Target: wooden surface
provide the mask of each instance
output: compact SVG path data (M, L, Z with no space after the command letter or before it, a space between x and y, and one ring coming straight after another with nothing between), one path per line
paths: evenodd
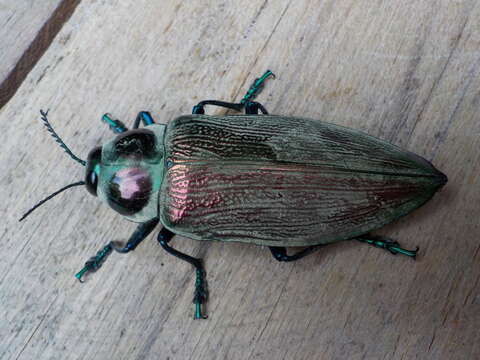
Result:
M0 109L10 100L37 62L45 52L63 25L70 17L78 4L80 0L56 0L36 1L30 0L0 1L0 36L2 48L0 55Z
M191 1L82 1L78 4L41 57L31 61L31 68L0 113L3 130L0 135L2 254L0 265L0 359L480 359L480 220L480 155L480 4L476 0L401 1L358 1L354 0L209 2ZM238 244L202 243L178 237L173 243L181 250L205 258L210 294L208 321L192 321L192 298L194 274L190 266L164 253L152 236L130 255L112 255L101 269L81 285L73 277L87 259L109 241L125 239L135 228L82 189L73 189L49 202L24 222L18 223L19 216L38 200L64 185L83 178L85 170L66 156L40 124L38 110L49 108L52 124L75 153L85 158L89 150L113 136L99 119L107 111L130 123L138 111L148 109L160 123L189 112L196 102L210 98L239 100L254 78L268 68L277 74L276 80L269 81L259 99L273 114L311 117L362 130L424 156L449 176L449 183L433 200L410 216L381 230L407 247L421 246L417 262L352 241L332 246L299 262L277 263L266 248ZM13 70L26 45L10 46L12 34L2 28L2 56L11 60L2 66L2 75ZM17 6L12 14L20 23L39 18L34 6ZM50 3L51 16L39 17L48 22L54 14L54 1ZM24 34L35 41L36 33ZM1 11L1 24L8 13Z

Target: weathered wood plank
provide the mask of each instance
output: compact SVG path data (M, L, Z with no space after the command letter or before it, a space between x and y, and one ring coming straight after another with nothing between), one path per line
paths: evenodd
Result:
M0 55L0 108L4 106L16 91L30 71L49 46L58 32L71 15L80 0L50 0L41 2L29 0L21 0L17 1L0 1L0 36L2 49Z
M0 265L0 357L7 359L275 359L471 359L480 357L480 273L479 218L480 125L477 112L480 102L480 7L476 1L392 2L379 0L366 4L355 1L253 1L236 4L214 1L204 4L175 1L161 4L144 1L82 2L0 115L0 121L6 125L0 136L0 176L3 255ZM444 190L413 215L381 231L408 246L420 245L421 253L416 263L355 242L335 245L294 264L276 263L265 248L238 244L200 243L181 238L173 241L179 249L205 258L210 292L208 321L192 321L193 272L189 266L164 254L152 237L129 256L114 255L81 287L72 276L106 241L125 239L135 228L78 188L51 201L20 225L16 222L22 212L47 193L83 177L83 169L66 157L37 121L39 108L49 108L52 124L76 154L85 157L89 150L112 136L98 119L107 110L127 122L140 110L149 109L161 123L188 112L195 103L206 98L240 99L252 79L269 67L277 74L277 80L269 81L259 99L272 113L311 117L361 129L427 157L451 179Z

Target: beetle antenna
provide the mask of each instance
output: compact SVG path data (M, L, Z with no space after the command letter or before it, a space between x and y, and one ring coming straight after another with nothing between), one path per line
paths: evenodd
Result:
M80 182L73 183L66 186L56 191L48 196L44 199L39 202L25 213L19 220L20 223L23 220L35 210L46 202L54 197L60 193L72 187L83 185L85 185L85 181L78 181Z
M41 118L50 134L60 146L70 157L84 166L86 165L86 161L81 159L74 154L73 153L62 140L54 130L50 123L49 122L47 116L49 111L48 109L45 113L43 110L40 110Z

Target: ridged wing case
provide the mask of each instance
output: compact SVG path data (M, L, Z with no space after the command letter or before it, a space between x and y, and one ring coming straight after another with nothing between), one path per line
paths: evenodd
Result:
M200 240L236 241L272 246L300 246L329 243L351 238L381 227L405 215L425 203L446 181L446 177L421 157L358 131L324 122L301 118L265 115L261 116L218 116L193 115L179 117L168 124L164 140L166 168L160 195L160 217L163 225L178 234Z

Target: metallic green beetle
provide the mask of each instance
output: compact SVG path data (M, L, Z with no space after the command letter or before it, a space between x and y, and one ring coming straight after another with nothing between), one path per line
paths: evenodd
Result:
M196 269L195 318L204 318L202 307L207 298L205 275L201 260L179 252L168 244L175 234L198 240L214 240L242 242L268 246L275 259L282 261L296 260L327 244L349 239L355 239L388 250L393 254L400 253L415 258L416 250L405 250L396 242L367 235L372 231L405 215L428 201L447 181L447 177L426 160L412 153L358 131L324 122L300 118L269 115L264 107L253 100L260 91L266 78L274 75L269 71L256 80L239 104L212 100L202 101L193 108L193 115L181 116L166 124L155 124L149 112L141 112L135 121L134 130L128 130L120 121L105 113L103 120L119 135L111 141L91 151L86 162L75 156L55 133L48 121L46 112L40 112L47 128L69 155L86 167L86 180L68 186L53 194L30 210L22 219L45 201L67 188L78 185L86 185L87 189L129 220L140 224L124 247L111 242L88 261L76 276L80 281L85 273L97 270L111 251L130 252L160 223L163 227L158 236L159 244L170 253L192 264ZM204 116L204 105L216 105L239 111L245 109L246 115ZM305 247L293 255L287 255L286 247ZM146 126L138 130L141 121Z

